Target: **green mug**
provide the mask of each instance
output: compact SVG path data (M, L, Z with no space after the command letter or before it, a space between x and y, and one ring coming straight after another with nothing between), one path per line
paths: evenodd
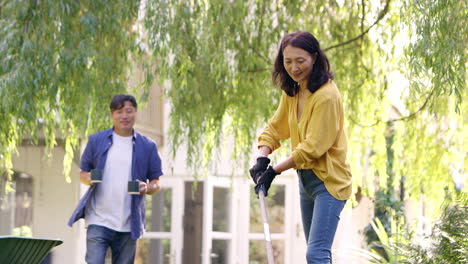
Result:
M91 182L92 184L101 183L102 181L103 176L102 174L102 170L100 169L95 169L91 170Z
M128 194L133 194L131 195L140 194L139 187L139 181L129 181L128 184Z

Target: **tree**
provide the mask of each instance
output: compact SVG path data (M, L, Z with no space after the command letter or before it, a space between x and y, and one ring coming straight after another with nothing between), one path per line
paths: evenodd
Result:
M0 58L2 62L0 76L0 94L2 98L0 124L0 151L4 167L11 168L10 155L28 132L37 138L38 131L44 131L47 146L54 146L57 128L66 138L67 154L65 163L70 162L71 150L77 147L77 139L101 128L108 119L104 102L116 92L125 90L131 56L143 64L148 74L142 88L154 78L172 82L166 96L171 104L169 142L174 154L182 143L187 143L188 163L193 167L208 167L216 158L224 137L231 134L234 138L234 155L245 164L258 128L270 117L278 102L280 91L271 86L270 72L280 39L285 33L300 29L313 32L327 53L346 107L350 153L349 158L353 172L355 186L362 186L367 193L373 194L374 179L378 177L380 186L387 186L387 150L385 134L390 125L394 130L393 144L394 156L392 181L399 182L403 176L409 194L431 193L437 198L438 189L447 184L453 190L452 175L463 175L468 159L463 148L467 133L466 118L466 58L467 29L466 20L467 1L444 0L326 1L269 1L263 0L239 1L213 0L203 1L161 0L135 1L63 1L50 3L45 1L9 2L1 4ZM399 117L389 117L393 108L391 96L402 95ZM145 34L139 35L137 30L139 13L144 16L143 25ZM146 51L146 46L153 57L149 60L141 57ZM404 75L400 80L410 80L406 85L394 77ZM138 12L140 4L144 12Z
M466 1L432 1L424 0L380 1L231 1L219 0L186 2L178 0L164 1L149 0L145 22L154 57L160 60L160 72L171 81L172 86L167 93L172 109L170 116L170 143L175 153L182 142L188 143L187 154L191 165L200 166L201 161L206 167L214 158L213 151L221 146L221 140L227 133L235 137L234 154L248 160L252 143L260 124L264 124L276 107L280 91L272 87L270 73L281 37L286 33L299 29L309 31L316 35L331 61L337 84L343 95L347 113L351 163L356 186L364 186L367 193L373 194L374 179L378 178L379 186L386 187L388 181L386 135L389 126L394 130L392 148L394 152L392 168L395 174L390 185L395 186L404 177L408 193L416 197L422 193L432 194L438 202L443 198L439 189L448 184L453 191L452 174L463 175L467 157L462 145L467 129L462 117L467 115L466 106L462 102L466 97L466 55L467 29L466 22ZM400 95L404 104L397 112L398 116L389 116L393 109L391 96ZM371 152L370 163L365 162Z
M127 80L131 55L136 58L143 54L137 41L137 32L132 30L138 15L139 1L46 1L32 0L30 1L0 1L0 96L2 100L0 107L0 168L12 169L11 157L23 140L30 137L35 144L42 133L48 150L57 145L57 134L62 138L67 153L64 160L66 180L70 181L68 176L75 149L79 148L78 139L109 125L108 103L112 95L123 92L127 89ZM134 89L145 90L149 82L144 82Z

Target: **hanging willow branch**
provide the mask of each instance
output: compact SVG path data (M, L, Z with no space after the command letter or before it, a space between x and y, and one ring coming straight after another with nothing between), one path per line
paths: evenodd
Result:
M113 94L134 89L139 92L144 91L153 78L159 81L170 80L171 87L165 93L171 108L167 145L175 156L180 149L186 150L188 166L195 170L204 171L217 161L223 151L233 155L232 160L246 165L259 128L265 124L277 106L281 91L272 86L270 72L282 36L290 31L303 30L312 32L326 48L347 112L355 120L389 120L385 110L389 107L388 93L395 87L386 87L385 75L402 71L410 82L409 94L404 100L422 108L414 112L419 118L406 122L412 115L395 124L395 140L392 148L396 148L395 180L405 177L409 194L417 194L421 185L437 198L437 187L450 184L452 171L458 172L466 154L457 140L467 133L461 117L453 113L453 108L466 115L462 99L466 98L466 46L468 33L466 19L467 1L387 0L373 23L366 27L363 22L365 17L373 16L370 10L379 10L381 4L371 0L349 1L284 1L166 0L149 0L144 2L146 7L143 23L146 34L140 36L133 30L142 1L105 0L22 1L1 1L0 10L0 159L2 169L13 169L12 157L23 138L30 134L35 143L42 134L49 151L63 137L68 155L64 159L64 167L69 168L80 139L109 125L107 104ZM387 161L384 126L362 127L351 123L348 129L350 157L356 185L371 190L376 176L385 181ZM131 60L147 65L147 79L134 87L128 87L128 78L133 68ZM396 33L410 39L410 43L402 48L404 56L396 57ZM149 51L152 57L149 61L137 41ZM456 129L442 129L446 123L456 124ZM438 120L422 113L437 113ZM421 150L428 151L428 155L417 155ZM362 164L364 160L371 160L367 167ZM361 175L367 175L368 183Z
M367 127L367 128L376 126L381 123L392 123L401 121L405 121L417 117L417 115L421 113L429 107L430 103L429 102L434 99L433 98L435 90L435 88L433 88L430 93L426 98L423 104L415 111L407 115L397 118L390 119L386 120L378 120L371 124L362 124L353 118L352 116L348 116L347 118L355 124L361 127Z
M326 47L322 50L327 51L344 46L361 39L367 34L368 34L370 30L382 20L388 12L390 8L390 1L392 0L387 0L383 9L379 14L376 20L376 21L365 30L363 31L357 36L346 41L333 45L329 47ZM362 1L362 5L364 6L366 2Z
M0 107L0 170L12 170L11 158L24 137L31 137L35 145L43 136L48 156L59 140L58 135L65 140L64 174L66 181L70 182L69 173L75 150L79 148L79 140L94 132L110 126L108 103L114 94L128 91L127 82L130 62L129 54L138 59L141 54L140 49L136 42L136 34L130 30L137 18L139 1L67 1L11 1L1 2L0 33L0 96L2 100ZM138 84L138 89L145 90L148 85Z

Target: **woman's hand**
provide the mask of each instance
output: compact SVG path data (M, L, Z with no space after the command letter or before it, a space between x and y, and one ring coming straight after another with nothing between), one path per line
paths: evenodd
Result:
M255 187L255 191L258 196L258 193L261 188L262 189L266 198L269 189L270 187L272 182L276 176L277 175L281 174L274 170L272 166L269 166L266 171L261 174L258 179L257 185Z
M268 166L270 162L270 159L266 157L258 157L257 160L256 164L249 169L249 172L255 184L257 184L258 179L261 174L266 171Z

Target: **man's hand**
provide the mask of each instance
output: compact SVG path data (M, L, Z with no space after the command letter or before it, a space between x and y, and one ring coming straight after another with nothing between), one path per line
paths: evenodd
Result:
M91 174L90 172L82 171L84 170L80 171L80 179L81 183L86 184L84 185L90 186L92 184L91 181Z
M146 194L151 195L156 193L160 191L161 189L159 178L157 178L152 180L148 183L138 180L137 180L139 183L139 187L140 195L144 195Z

